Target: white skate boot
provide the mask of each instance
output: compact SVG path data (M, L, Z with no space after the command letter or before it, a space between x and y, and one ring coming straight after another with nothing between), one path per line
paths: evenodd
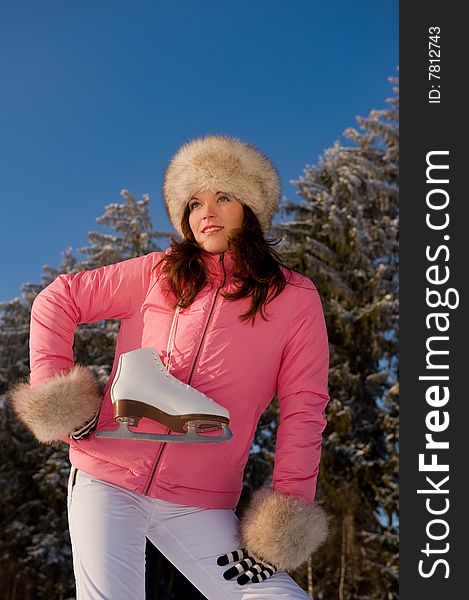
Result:
M231 439L232 433L228 426L230 412L191 386L182 382L168 372L161 362L158 353L152 348L143 348L120 355L116 375L111 387L111 397L113 404L115 421L119 422L119 428L114 431L98 431L95 437L126 439L148 441L214 443ZM137 426L141 417L146 417L165 425L171 430L185 435L138 433L130 430L128 425ZM223 429L223 434L216 436L204 436L199 434Z

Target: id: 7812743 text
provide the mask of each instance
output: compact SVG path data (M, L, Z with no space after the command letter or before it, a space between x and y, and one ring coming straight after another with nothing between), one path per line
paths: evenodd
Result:
M441 91L440 87L441 71L441 64L440 66L441 57L440 53L441 49L439 42L440 37L440 27L429 27L428 33L429 35L428 40L428 78L432 83L431 87L428 94L428 102L437 104L441 102Z

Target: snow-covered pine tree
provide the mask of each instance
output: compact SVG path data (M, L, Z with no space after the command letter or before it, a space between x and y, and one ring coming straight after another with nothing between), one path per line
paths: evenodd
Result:
M96 221L113 229L114 234L89 233L90 245L78 251L89 256L88 260L78 260L68 248L58 269L44 265L41 284L23 284L21 297L1 304L0 331L0 445L2 452L0 467L0 484L2 491L2 502L0 506L0 526L2 533L0 540L0 588L5 596L13 600L65 599L74 595L74 585L66 509L66 487L69 468L67 445L60 443L45 446L36 444L32 435L13 416L7 402L9 386L29 376L29 349L28 344L31 307L36 295L61 273L74 273L127 259L161 249L154 243L154 239L169 237L169 232L153 230L148 212L149 196L138 202L128 191L122 190L124 203L106 205L105 214ZM93 370L103 389L111 369L119 324L115 321L79 325L75 334L74 361L87 365ZM171 578L167 565L161 574L162 586Z
M149 209L150 196L145 193L141 200L137 200L129 191L124 189L120 192L124 202L107 204L103 215L96 219L97 223L110 229L111 233L92 231L88 232L89 245L77 249L78 253L88 257L76 263L72 272L93 269L157 251L163 250L154 240L168 237L170 233L165 231L153 230ZM112 368L115 346L120 325L119 321L108 320L99 322L80 325L75 336L75 357L78 362L94 366L96 374L104 386Z
M34 298L44 285L29 283L22 285L22 296L0 305L0 404L0 487L2 491L0 507L0 588L5 598L28 600L51 598L66 599L73 591L73 579L70 544L65 506L66 487L69 468L67 453L63 443L39 447L33 437L17 420L12 414L8 404L8 389L15 383L26 379L29 374L29 329L31 306Z
M307 166L302 176L293 182L302 202L285 201L281 209L291 220L274 225L273 232L285 236L280 250L286 263L308 275L318 287L325 312L331 352L329 383L330 402L327 411L328 425L326 429L317 498L331 515L331 533L328 543L314 554L312 562L315 600L337 597L341 600L390 600L398 597L398 437L397 372L398 348L398 79L390 78L395 96L388 99L389 108L371 111L368 118L356 118L362 131L351 128L344 131L344 137L352 143L337 143L325 152L318 166ZM296 577L306 582L306 568Z
M91 245L76 249L78 252L89 257L84 264L84 268L91 269L125 260L163 249L153 241L162 238L169 238L171 231L153 231L149 208L150 198L148 194L144 194L141 200L137 201L134 196L124 189L120 192L124 203L113 203L106 205L104 214L96 219L98 223L112 229L114 233L108 234L92 231L87 234Z
M63 254L63 259L58 269L44 265L41 284L27 283L22 285L21 296L0 304L0 446L2 459L0 463L0 486L2 490L2 501L0 505L0 561L2 565L0 572L0 588L5 597L13 599L32 600L38 598L65 598L74 592L70 542L65 507L66 486L69 469L68 448L61 443L40 447L12 414L8 404L8 389L14 384L29 377L29 332L31 309L35 296L60 273L74 272L77 261L69 247Z

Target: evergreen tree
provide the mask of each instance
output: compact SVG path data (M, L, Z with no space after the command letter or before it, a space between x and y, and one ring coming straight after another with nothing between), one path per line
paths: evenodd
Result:
M66 485L69 468L67 454L61 443L38 447L32 435L26 431L11 413L7 401L7 390L13 384L29 376L29 354L28 347L30 312L33 299L40 289L39 285L28 284L23 287L22 297L0 305L2 316L0 320L0 486L1 492L0 515L0 586L2 597L21 600L34 600L42 598L66 599L73 580L70 544L65 507Z
M0 303L0 374L0 394L5 393L10 385L29 373L29 368L27 364L29 329L29 323L31 306L31 302L23 301L19 298L15 298L10 301Z
M154 251L161 251L160 247L154 242L155 239L166 238L170 236L171 232L153 230L149 210L149 204L150 198L148 194L144 195L142 200L138 201L125 189L120 192L124 203L113 203L106 205L104 214L96 219L98 223L112 229L116 233L108 234L93 232L89 232L88 237L91 243L88 247L79 248L77 252L90 256L83 265L88 269L98 268L103 265L114 264L120 261L147 254Z
M122 190L124 204L111 204L105 207L105 214L96 220L114 230L116 234L89 233L90 245L79 250L82 254L90 256L88 260L80 260L73 255L71 248L66 249L58 269L44 265L41 284L24 283L21 297L1 304L2 315L0 319L0 446L2 453L0 468L0 484L2 491L0 518L2 533L0 540L0 588L5 596L14 600L63 599L75 594L66 510L66 486L69 469L68 446L59 442L46 446L37 444L32 436L13 416L6 401L8 387L29 376L29 326L32 303L37 294L60 274L77 272L124 260L161 249L152 240L169 236L168 232L152 230L148 212L149 196L138 202L128 191ZM74 362L85 364L94 372L103 391L112 367L119 322L114 320L81 325L76 330L74 344ZM171 569L165 563L161 573L161 586L154 597L160 597L171 578ZM176 587L178 581L173 581L172 586Z
M285 262L309 276L319 289L324 308L330 344L329 402L317 498L326 507L331 517L331 533L327 544L313 555L309 587L314 587L315 599L397 599L398 470L397 407L398 306L398 87L386 110L372 110L368 118L356 118L363 132L350 128L343 135L352 145L336 144L325 152L318 166L306 166L303 176L293 182L302 201L298 203L286 199L281 211L294 218L274 226L274 232L285 235L281 252ZM296 574L306 587L307 568Z

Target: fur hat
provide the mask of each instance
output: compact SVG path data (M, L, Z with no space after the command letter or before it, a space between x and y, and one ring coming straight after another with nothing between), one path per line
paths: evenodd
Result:
M251 208L259 221L264 234L268 231L273 216L277 209L280 195L280 185L278 173L271 161L255 147L238 139L222 135L209 135L186 142L172 158L165 172L163 188L163 193L167 212L170 220L177 231L183 237L181 223L185 208L191 197L198 192L205 191L217 192L222 191L233 195L241 202Z

